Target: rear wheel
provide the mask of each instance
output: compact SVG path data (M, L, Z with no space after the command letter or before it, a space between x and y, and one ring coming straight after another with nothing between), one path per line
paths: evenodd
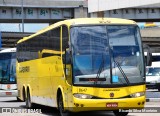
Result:
M64 111L64 109L63 98L61 94L58 99L58 107L60 115L61 116L70 116L72 114L70 112L66 111Z
M33 103L32 105L31 101L30 92L28 90L27 94L26 103L26 107L28 108L32 108Z
M118 110L113 111L114 115L117 116L127 116L129 112L121 112Z
M26 101L26 93L24 88L23 90L23 95L22 93L23 97L23 101Z

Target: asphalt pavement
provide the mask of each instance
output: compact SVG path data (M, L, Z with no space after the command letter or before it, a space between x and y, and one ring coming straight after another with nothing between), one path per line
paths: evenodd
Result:
M0 116L59 116L59 113L57 109L55 108L39 105L35 105L35 107L33 109L26 113L26 109L27 110L25 106L25 102L18 102L15 97L0 97L0 112L4 111L2 112L4 113L0 113ZM157 91L159 90L147 90L146 95L148 102L146 103L146 107L153 108L158 108L158 111L154 113L153 114L152 112L152 116L160 116L160 92ZM89 112L77 113L74 115L79 116L90 116L88 115L95 116L114 116L113 112L109 111L95 111L93 112ZM135 111L130 113L129 112L129 116L150 116L151 114L151 113L146 112L148 113L136 112ZM7 110L13 110L11 111L15 113L6 113ZM22 113L17 113L19 112L24 112ZM9 109L6 109L7 108Z

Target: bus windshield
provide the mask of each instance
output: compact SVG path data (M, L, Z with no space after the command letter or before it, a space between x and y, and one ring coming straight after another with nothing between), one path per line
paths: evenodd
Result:
M143 83L144 81L143 76L144 78L144 70L143 57L141 45L141 40L140 36L139 29L137 26L133 25L112 25L107 25L109 26L103 25L97 26L76 26L71 28L71 42L73 61L73 74L74 84L87 85L96 84L96 86L101 85L105 86L108 85L115 84L117 85L128 84Z
M15 84L16 82L16 74L15 76L16 72L16 66L15 68L16 64L16 54L15 52L12 52L8 53L0 53L0 83L3 84L1 83L6 84Z

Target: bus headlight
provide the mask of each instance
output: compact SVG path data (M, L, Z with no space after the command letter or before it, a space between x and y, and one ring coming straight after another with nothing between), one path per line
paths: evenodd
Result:
M136 93L129 95L133 98L140 97L145 95L145 92L139 92L137 93Z
M93 96L86 94L74 94L74 97L82 99L91 99Z

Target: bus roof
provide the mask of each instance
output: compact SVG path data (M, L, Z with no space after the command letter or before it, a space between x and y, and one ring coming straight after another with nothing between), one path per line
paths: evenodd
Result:
M36 36L37 35L41 34L45 32L61 25L65 25L64 24L70 27L70 26L77 25L86 25L101 24L136 24L136 22L131 20L116 18L78 18L76 19L71 19L60 21L49 26L43 29L38 31L38 32L27 37L25 37L17 42L18 43L20 43L29 39Z
M12 52L16 52L16 48L7 48L2 50L1 49L0 53L7 53Z

